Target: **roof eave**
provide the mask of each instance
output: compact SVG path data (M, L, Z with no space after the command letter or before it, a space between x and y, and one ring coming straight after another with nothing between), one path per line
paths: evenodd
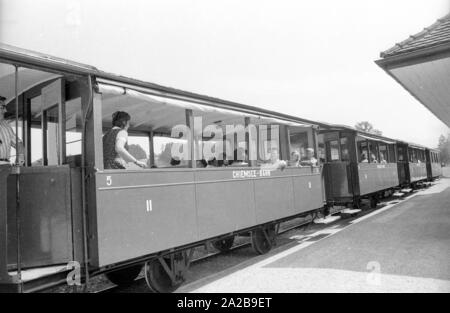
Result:
M447 57L450 57L450 41L445 43L441 44L408 52L401 53L387 56L375 61L377 65L386 70L393 68L398 67L420 63L426 62Z

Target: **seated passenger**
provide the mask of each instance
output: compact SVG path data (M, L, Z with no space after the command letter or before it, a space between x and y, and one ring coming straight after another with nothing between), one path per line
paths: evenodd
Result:
M361 155L361 161L359 162L364 163L368 163L368 159L366 154L364 151Z
M170 164L172 166L179 166L181 162L181 160L177 157L171 157Z
M279 157L278 149L276 148L272 148L270 152L270 157L269 162L261 165L261 167L272 170L279 169L283 170L287 165L287 162L283 160L280 160Z
M383 154L380 154L380 164L387 164L387 162L384 157Z
M104 169L126 169L127 163L133 163L140 167L144 168L146 167L146 163L140 161L133 157L128 151L128 131L130 124L130 115L127 113L122 111L118 111L112 114L112 128L108 131L107 131L103 137L103 149Z
M289 166L296 167L300 166L300 153L296 150L295 150L291 153L291 157L288 163Z
M371 153L371 163L378 163L377 159L376 158L375 154Z
M317 160L314 156L314 149L312 148L307 148L306 150L307 154L306 157L302 158L301 162L300 160L300 165L303 166L317 166Z
M218 167L217 166L217 161L215 157L211 158L211 159L207 161L207 165L206 168Z

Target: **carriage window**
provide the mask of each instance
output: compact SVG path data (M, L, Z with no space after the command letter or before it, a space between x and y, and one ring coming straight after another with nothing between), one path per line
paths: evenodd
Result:
M409 162L414 163L416 163L417 162L416 153L414 149L410 148L408 148L409 156Z
M346 137L342 137L341 139L340 137L340 141L341 155L342 161L350 161L350 157L348 143L348 138Z
M389 158L388 162L391 163L396 163L395 149L395 145L393 144L388 144L388 154Z
M366 140L362 141L359 141L358 144L358 161L361 163L368 163L368 145Z
M0 114L4 115L4 120L10 127L16 136L16 124L15 120L16 114L15 87L15 67L8 64L0 63L0 97L5 98L4 102L6 105L6 111L1 111ZM8 151L5 149L0 149L0 159L7 159L13 164L16 160L16 149L10 145ZM19 139L23 142L23 107L21 104L21 98L19 98L19 115L18 128L17 130Z
M144 134L146 133L141 134L129 133L128 138L128 150L130 154L138 160L148 164L146 165L151 167L149 159L150 152L150 145L149 134ZM135 169L140 169L134 164L129 166L135 166Z
M339 141L337 140L327 141L328 149L328 159L331 161L338 161L340 160L339 153Z
M19 141L23 143L23 117L22 113L19 113L19 118L17 132L18 130L18 135ZM16 130L15 115L13 112L14 116L12 117L7 120L9 125L15 134ZM11 146L10 151L10 157L9 159L11 163L14 163L16 159L16 155L17 153L15 148ZM10 109L12 110L7 110L10 111L16 110L14 109Z
M371 141L369 141L369 161L371 163L378 163L379 161L378 150L377 146L378 146L377 142Z
M319 134L318 137L318 156L321 163L325 163L326 159L325 147L324 140L324 136L323 134Z
M82 134L81 115L81 98L77 98L66 102L66 108L65 106L66 114L66 131L65 135L66 143L66 157L81 155Z
M406 151L404 147L398 146L398 161L406 161L406 157L405 155Z
M387 145L383 143L379 143L378 148L379 146L379 155L380 157L379 162L382 163L387 163L388 161L388 152Z
M43 147L42 140L43 138L41 112L40 113L41 103L41 96L39 95L29 100L31 130L30 131L31 153L31 166L43 166Z
M147 164L148 167L168 168L173 167L186 167L190 166L190 131L187 125L186 109L181 106L168 103L165 98L149 96L130 90L126 91L122 88L115 87L102 89L102 123L103 131L106 132L112 128L112 114L117 111L126 111L130 116L130 126L128 130L128 152L138 160ZM124 163L125 169L141 169L132 163ZM153 156L150 151L153 151Z
M423 162L421 163L425 162L425 151L423 150L418 150L419 154L418 155L418 161Z
M199 110L193 110L194 124L195 131L194 136L195 159L197 168L206 168L227 166L244 167L250 166L249 148L246 139L246 134L245 119L242 113L230 111L216 111L211 108L211 111L203 112ZM254 161L257 156L253 156Z
M261 163L269 162L271 153L274 150L278 151L278 156L280 159L284 159L280 150L280 140L279 125L274 125L266 124L268 125L261 124L263 125L257 125L258 133L258 147L259 145L258 154L258 158L257 160Z
M58 130L59 120L58 106L54 106L49 109L43 111L44 127L44 137L46 149L44 152L44 165L58 165L60 157L59 152L58 142L59 138L58 139L59 134Z
M290 144L290 154L292 155L293 152L298 153L300 160L306 160L308 157L307 149L313 149L312 130L305 131L304 129L295 127L289 127L289 132L290 136L289 140ZM314 157L316 157L316 151L314 151Z
M178 156L178 153L183 153L182 149L187 147L189 141L184 139L174 138L167 136L155 135L154 137L153 135L154 165L158 168L185 167L189 167L188 159Z

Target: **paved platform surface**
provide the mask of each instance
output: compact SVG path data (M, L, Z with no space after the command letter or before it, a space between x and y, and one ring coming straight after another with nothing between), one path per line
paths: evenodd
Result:
M444 178L426 190L417 192L406 200L397 204L391 204L359 218L341 222L306 236L297 236L291 245L281 247L249 264L242 264L201 280L182 286L177 292L450 292L450 179Z

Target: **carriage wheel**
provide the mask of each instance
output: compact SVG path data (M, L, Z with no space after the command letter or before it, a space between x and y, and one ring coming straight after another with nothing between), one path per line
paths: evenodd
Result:
M146 263L144 268L144 272L145 278L147 285L153 292L162 293L168 293L172 292L178 288L181 283L174 283L170 276L164 268L160 261L157 258Z
M137 277L141 271L142 267L142 265L135 265L130 267L110 272L106 274L106 277L113 283L117 285L122 287L129 286L132 284Z
M160 293L167 293L172 292L178 288L185 280L184 276L190 265L194 249L190 249L189 256L187 250L170 254L170 255L164 257L160 257L151 260L146 263L144 269L145 280L146 280L148 286L152 291Z
M226 238L215 241L212 243L213 247L221 252L228 252L231 248L234 242L234 236L233 236Z
M274 243L276 236L276 234L275 225L270 225L270 226L252 231L251 236L252 247L254 251L258 254L264 254L270 251Z

